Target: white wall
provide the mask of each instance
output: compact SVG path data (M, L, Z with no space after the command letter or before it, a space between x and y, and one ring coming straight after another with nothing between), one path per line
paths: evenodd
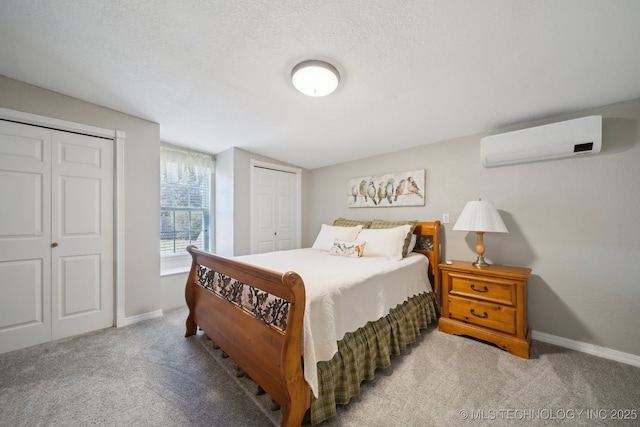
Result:
M121 113L76 99L0 76L0 107L108 129L116 129L126 132L124 152L125 196L125 266L124 270L125 290L125 318L155 312L161 309L161 300L159 282L160 268L159 243L159 124Z
M233 148L216 155L216 253L225 256L233 256L249 254L251 250L251 232L250 228L251 214L251 180L251 159L286 166L292 165L238 148ZM308 200L305 194L305 189L308 184L308 171L302 169L302 241L308 238L304 224L307 212L306 204Z
M310 171L308 216L306 220L307 237L302 246L311 245L322 223L329 223L337 217L364 219L397 219L442 220L442 213L450 213L451 223L443 227L443 259L475 260L475 234L451 230L465 203L480 198L493 201L500 212L510 232L506 234L485 234L486 256L489 262L530 267L532 274L529 284L529 319L532 330L640 356L637 326L640 305L640 230L638 215L640 208L640 99L491 132L496 133L594 114L603 115L603 147L601 153L597 155L486 169L481 166L479 153L480 139L488 133L475 135ZM346 208L346 183L349 178L409 170L422 168L427 170L426 206L420 207Z
M168 310L181 307L186 307L185 292L185 286L188 276L188 272L180 273L161 276L161 306L163 310Z
M234 166L235 149L230 149L216 155L215 186L215 212L214 221L215 245L214 252L223 256L233 256L235 251L234 238L234 208L235 204L234 193L234 183L235 179Z

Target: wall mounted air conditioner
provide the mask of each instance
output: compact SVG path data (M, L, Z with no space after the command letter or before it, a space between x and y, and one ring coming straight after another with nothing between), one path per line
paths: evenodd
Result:
M602 116L589 116L570 120L486 137L481 139L481 159L484 167L492 167L520 163L539 161L579 155L599 153L601 149L602 131Z

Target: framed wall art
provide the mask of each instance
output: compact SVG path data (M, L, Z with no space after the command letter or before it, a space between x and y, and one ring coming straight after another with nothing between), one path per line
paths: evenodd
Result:
M404 172L348 179L347 185L347 207L382 207L405 206L425 206L425 190L426 186L425 177L425 169Z

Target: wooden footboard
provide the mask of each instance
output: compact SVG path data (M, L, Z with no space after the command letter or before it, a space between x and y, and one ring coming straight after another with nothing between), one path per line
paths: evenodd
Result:
M234 360L237 365L242 369L282 407L283 415L282 426L300 426L310 403L310 389L304 378L302 361L303 347L303 318L305 306L305 290L303 282L298 273L288 272L283 274L208 253L190 246L186 249L192 255L192 265L185 289L185 298L190 311L186 323L186 336L194 335L199 327ZM268 302L266 298L267 294L276 297Z

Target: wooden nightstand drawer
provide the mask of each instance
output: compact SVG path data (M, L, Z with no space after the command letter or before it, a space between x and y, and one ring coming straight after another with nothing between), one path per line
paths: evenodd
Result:
M452 296L449 296L448 303L448 317L470 323L511 334L516 334L516 310L511 307Z
M480 276L473 276L451 272L449 274L451 287L448 294L474 298L487 301L514 306L516 305L516 289L515 282L511 280L505 280L497 278L484 278Z
M442 276L442 314L439 320L439 330L447 333L470 336L485 341L493 343L499 347L523 358L529 358L531 337L527 319L527 283L531 270L526 268L496 265L478 268L469 262L459 261L451 261L440 265Z
M531 270L526 268L495 265L479 268L469 262L461 261L451 261L439 265L442 276L442 314L438 321L439 329L450 334L465 335L489 342L520 357L529 358L529 350L531 346L531 330L527 321L527 283Z

